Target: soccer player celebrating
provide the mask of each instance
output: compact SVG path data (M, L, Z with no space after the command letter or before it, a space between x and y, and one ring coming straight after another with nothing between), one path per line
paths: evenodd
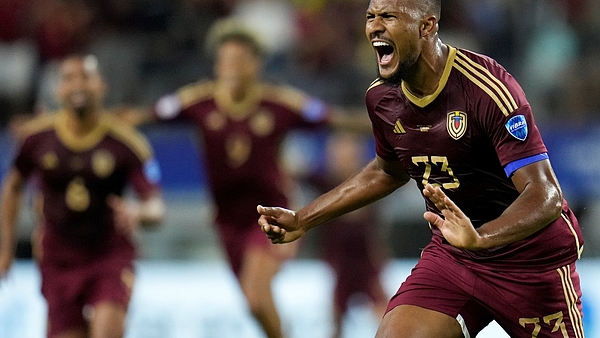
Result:
M423 217L429 222L432 237L416 266L390 301L376 337L474 337L494 319L512 337L583 337L580 282L575 263L580 257L584 243L579 225L563 196L529 105L520 86L508 72L491 58L444 44L438 36L441 0L371 0L366 14L366 35L373 47L377 58L379 77L367 90L366 103L376 141L376 158L355 175L296 212L284 208L258 206L260 226L273 243L287 243L299 238L312 228L384 197L414 178L421 190L427 207Z
M48 304L48 337L82 338L87 337L123 337L125 318L134 280L133 262L136 252L131 238L139 224L153 226L162 222L165 207L158 187L159 170L149 145L142 135L130 128L117 125L104 111L102 105L105 86L98 69L96 57L73 55L61 62L57 94L62 106L61 111L29 121L22 129L25 134L13 164L3 183L2 190L0 234L0 277L5 276L14 258L17 217L24 185L28 178L34 178L42 200L41 224L34 243L39 252L37 258L42 278L42 293ZM129 201L122 197L129 184L139 196L139 201Z

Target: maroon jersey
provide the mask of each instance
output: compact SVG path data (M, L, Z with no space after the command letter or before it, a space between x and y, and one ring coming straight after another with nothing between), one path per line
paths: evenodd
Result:
M195 126L201 136L201 147L204 151L206 169L212 195L217 207L217 220L227 224L256 218L256 204L287 206L287 200L282 188L285 184L280 170L279 155L281 142L289 131L296 128L313 128L324 125L328 119L329 109L324 103L293 89L262 84L254 86L247 98L243 102L231 103L225 98L215 82L206 81L192 84L182 88L175 93L163 97L158 100L154 109L155 116L161 120L183 120Z
M374 127L377 155L388 161L399 161L405 170L421 189L428 183L441 186L446 194L459 206L477 227L499 216L519 195L510 178L514 171L527 164L548 158L546 149L535 123L530 106L516 80L501 66L490 58L465 50L450 47L448 59L436 92L423 98L415 97L404 85L393 85L380 80L373 83L368 90L366 100L368 111ZM562 266L578 257L583 243L577 222L564 201L563 216L537 234L504 247L474 252L448 247L460 256L478 259L499 258L495 262L501 264L506 260L521 260L536 264L547 264L551 266ZM425 199L427 210L441 214L430 200ZM438 229L433 228L434 241L444 242Z
M75 138L67 129L66 112L59 112L33 122L29 134L24 140L15 160L15 167L25 177L35 176L39 182L39 189L43 198L43 215L45 226L43 245L43 262L85 262L100 256L111 250L120 250L123 257L133 258L134 252L130 239L116 232L113 223L113 213L107 202L108 195L122 195L129 182L140 196L146 196L157 188L158 168L153 159L151 150L147 142L140 134L129 128L115 126L108 116L102 115L98 126L84 138Z

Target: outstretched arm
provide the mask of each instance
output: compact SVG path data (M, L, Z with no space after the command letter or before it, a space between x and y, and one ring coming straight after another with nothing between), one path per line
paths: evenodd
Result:
M312 202L296 212L282 208L257 206L257 211L261 214L258 223L273 243L284 243L294 241L312 228L342 215L372 203L388 195L404 184L410 179L398 162L389 162L377 157L356 174L335 188L319 197Z
M432 212L425 212L424 218L433 225L439 228L446 240L455 247L472 250L477 250L491 248L512 243L524 238L543 228L560 216L563 197L557 180L548 159L530 164L517 170L511 178L520 195L499 217L475 229L469 219L443 192L440 188L427 185L423 192L426 197L430 199L443 214L443 218Z
M118 121L130 126L137 127L154 121L150 107L140 107L120 106L110 110L110 113L112 113Z
M22 176L16 169L12 169L5 177L2 187L2 198L0 206L0 259L0 278L5 276L14 259L15 251L16 234L18 213L21 205L24 180Z
M130 201L121 197L114 195L109 196L108 203L114 211L115 227L121 232L132 236L140 225L146 228L155 227L161 224L164 218L165 210L165 205L160 193L156 192L149 196L144 198L139 201Z

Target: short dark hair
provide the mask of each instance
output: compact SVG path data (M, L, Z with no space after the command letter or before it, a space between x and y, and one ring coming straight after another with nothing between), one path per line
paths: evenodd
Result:
M430 15L434 15L436 16L438 20L440 20L441 12L441 0L416 0L421 3L420 4L420 8L425 12L424 14Z

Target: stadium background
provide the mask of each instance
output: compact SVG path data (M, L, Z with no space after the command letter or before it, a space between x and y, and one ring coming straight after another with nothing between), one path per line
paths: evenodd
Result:
M69 52L85 49L97 55L110 88L107 105L149 105L159 96L211 74L211 60L205 48L206 33L215 21L230 17L255 27L269 53L264 77L271 81L293 85L336 105L362 109L365 88L376 75L372 53L363 33L367 0L0 0L0 176L6 172L15 145L10 136L10 121L24 114L36 114L57 108L51 93L58 60ZM445 0L440 28L442 41L495 57L519 80L528 96L565 194L580 220L587 241L581 264L589 337L600 337L599 321L600 301L593 284L600 276L600 191L597 176L600 164L600 0L480 0ZM165 225L160 231L140 233L140 284L132 308L130 337L219 337L255 334L224 263L210 224L211 206L206 190L202 163L197 154L196 137L188 127L147 126L143 128L155 149L163 174L163 185L169 209ZM319 261L318 230L306 239L299 258L284 270L277 287L298 286L295 298L282 291L279 299L285 317L296 336L303 337L309 327L318 331L314 336L326 333L331 282L329 270ZM38 276L29 258L28 238L34 221L26 206L21 217L19 255L20 259L8 280L0 283L0 337L38 337L43 324L43 308L36 285ZM428 238L428 230L421 217L423 204L415 189L407 186L379 203L379 226L390 249L391 259L385 283L393 293ZM285 163L306 170L319 170L323 163L323 147L327 134L296 134L286 144ZM373 329L373 320L360 311L348 321L355 333ZM312 196L311 188L300 183L298 204ZM304 314L294 325L286 310L296 307ZM213 288L220 287L221 300L211 299ZM314 276L307 285L299 283L296 277ZM177 306L177 301L188 300L187 306ZM372 152L371 144L365 144L365 152Z

